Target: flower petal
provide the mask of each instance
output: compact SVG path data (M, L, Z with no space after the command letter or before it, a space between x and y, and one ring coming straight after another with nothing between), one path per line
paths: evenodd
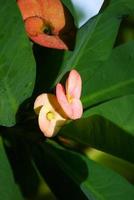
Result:
M70 118L71 115L72 117L72 109L67 99L64 88L59 82L56 86L56 96L59 103L66 115Z
M73 68L69 74L68 79L66 81L66 94L74 98L75 98L79 99L81 95L82 83L81 77L79 73L75 70Z
M75 120L81 118L81 117L83 113L83 107L81 101L78 99L73 99L71 104L70 105L72 112L73 113L69 116L70 118L71 119Z
M64 43L65 42L61 40L59 36L55 35L48 35L44 33L40 34L36 35L38 36L30 36L31 39L35 42L42 46L51 48L55 48L59 49L68 50L68 46Z
M44 22L42 18L38 17L30 17L26 19L25 22L25 28L27 33L29 37L36 36L41 33L43 32L44 24Z
M74 119L79 119L82 115L83 111L83 107L81 101L79 99L75 98L73 98L71 103L69 103L65 94L65 91L63 86L59 83L58 83L56 87L56 96L59 103L66 115L71 119L76 120Z
M59 105L57 101L56 96L48 93L44 93L40 95L36 98L36 99L34 103L34 110L36 110L36 109L45 105L46 106L48 111L51 110L52 107L54 110L59 110Z
M64 7L60 0L38 0L40 4L42 10L43 18L49 22L52 26L54 30L53 31L57 33L64 28L65 24L65 16Z
M38 0L17 0L17 3L21 12L22 16L24 20L27 18L34 16L36 16L41 17L42 15L41 8Z
M56 135L56 134L65 123L66 121L66 119L61 116L53 107L50 102L47 102L41 109L39 113L39 116L38 121L40 129L46 137L52 137ZM49 114L50 114L50 113L55 117L50 118L49 120L48 115Z
M41 108L45 103L45 102L47 99L47 95L48 94L44 93L40 95L36 98L36 99L34 103L34 109L37 115L38 113L39 115L39 112Z

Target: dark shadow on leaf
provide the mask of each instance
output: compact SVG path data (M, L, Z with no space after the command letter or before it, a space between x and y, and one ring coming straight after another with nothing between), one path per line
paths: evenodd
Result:
M78 158L80 157L76 155L78 154L74 154L70 151L67 151L63 149L56 148L52 145L47 143L42 144L37 146L33 145L31 149L32 154L36 165L41 174L44 178L56 196L59 200L66 200L70 199L70 197L73 199L82 200L86 200L88 199L84 194L80 188L81 183L87 178L88 174L88 170L86 165L83 160Z
M67 7L64 7L65 24L64 28L59 32L59 36L62 41L64 41L64 43L68 46L69 50L73 50L75 47L76 38L76 34L77 30L74 24L74 20L70 12Z
M36 96L41 93L46 92L52 92L53 84L57 76L61 66L63 57L64 51L53 49L45 48L35 44L34 43L33 50L36 62L37 68L36 76L36 80L34 92L34 96L35 94Z
M111 1L112 0L105 0L100 11L100 13L103 13L106 8L110 5Z
M34 44L33 47L33 51L36 63L37 69L36 76L36 80L34 92L33 94L37 96L39 94L43 92L52 92L52 90L54 86L55 79L56 79L63 61L64 51L65 50L62 50L47 48ZM71 17L70 13L66 7L64 8L65 20L66 20L64 28L60 31L59 36L64 42L68 44L69 48L69 49L73 49L75 45L76 32L76 28L75 28L72 16ZM72 23L69 22L71 21Z
M134 39L133 26L134 28L134 19L133 15L124 15L126 16L122 16L122 21L120 25L119 31L115 42L114 47L116 47L122 44L126 43L130 41L133 41Z
M18 132L18 137L15 133L14 135L14 130L12 133L7 131L5 131L3 135L4 142L4 146L12 169L16 184L19 186L22 193L24 197L28 198L32 198L33 197L37 194L38 190L39 182L40 182L39 177L33 166L32 161L25 144L26 142L25 138L20 137ZM7 129L8 130L11 128Z

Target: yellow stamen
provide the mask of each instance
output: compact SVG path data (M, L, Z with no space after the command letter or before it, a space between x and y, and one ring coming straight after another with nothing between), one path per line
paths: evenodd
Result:
M50 121L55 118L55 116L53 112L51 111L49 111L46 115L47 119Z
M67 99L69 103L72 103L73 99L73 97L69 94L67 94Z

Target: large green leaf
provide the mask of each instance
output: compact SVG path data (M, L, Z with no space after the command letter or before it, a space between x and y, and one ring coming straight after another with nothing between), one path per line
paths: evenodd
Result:
M15 115L17 111L20 104L27 98L31 95L33 88L35 77L35 63L33 57L31 48L25 33L22 20L16 4L15 0L9 1L11 0L1 0L0 2L2 6L0 6L0 28L1 26L0 35L0 125L10 126L15 124Z
M93 161L79 154L62 148L57 145L45 143L40 146L42 147L34 146L33 155L37 166L39 170L51 187L56 194L59 199L77 199L104 200L120 200L118 199L127 200L133 200L134 196L134 188L123 178L114 172L107 168L101 166L97 164Z
M104 61L107 59L111 52L120 24L121 20L124 15L131 14L134 10L134 2L133 0L125 1L123 0L117 1L113 0L115 1L111 1L110 5L100 14L96 17L91 20L79 30L77 35L76 42L76 46L74 51L72 52L68 52L64 53L63 61L57 78L56 82L60 81L63 75L69 70L73 68L76 68L81 74L83 82L83 96L82 94L83 101L90 93L91 87L89 83L89 82L94 76L97 71L100 70L103 65ZM86 101L84 105L85 105L86 108L89 104L90 103ZM95 82L94 84L100 84Z
M101 14L91 20L80 29L78 31L76 39L76 45L74 51L65 52L64 55L57 81L61 81L60 80L65 73L69 70L73 68L77 68L81 73L84 78L84 71L88 72L88 76L91 76L91 73L93 73L101 62L105 60L109 55L111 51L120 23L121 20L114 17L108 16L107 11L103 11L105 12Z
M86 92L87 90L87 96L85 93L85 97L83 99L83 101L84 105L88 105L90 106L94 104L102 102L112 98L118 97L129 94L134 94L134 42L129 42L114 49L110 57L96 72L86 83L84 80L84 88L85 88L84 92ZM90 93L88 94L88 89L90 86Z
M90 85L90 95L85 97L83 100L84 103L93 107L89 109L83 115L88 119L83 119L73 122L61 130L61 134L70 138L74 139L87 145L87 144L94 147L121 157L130 161L134 162L133 154L134 152L133 146L134 142L134 119L133 115L134 111L134 72L134 42L130 42L120 46L114 49L110 57L106 62L94 75L88 82L87 85Z
M118 31L119 27L124 15L131 14L132 11L134 11L134 4L133 0L126 1L122 0L117 1L111 1L107 8L103 11L97 16L92 19L86 24L81 28L78 31L76 39L76 43L74 51L59 51L51 49L43 48L36 45L34 49L36 59L38 67L37 68L37 77L36 88L35 93L47 92L51 90L55 85L55 84L61 80L65 73L73 68L75 68L79 71L82 76L83 82L83 93L82 98L85 99L87 95L90 96L90 85L87 85L87 82L93 77L97 70L103 66L104 61L108 58L111 53ZM89 106L89 102L85 102L85 107Z
M84 113L84 118L79 120L74 121L65 126L60 132L60 135L74 140L80 143L87 145L92 146L105 152L108 152L115 155L130 161L134 162L134 147L133 149L134 143L134 95L130 95L122 97L121 97L107 102L90 109Z
M5 152L2 142L2 140L0 137L0 200L21 200L23 199L19 190L19 189L14 180L12 171L8 161L8 159Z
M39 90L39 93L45 90L48 91L48 88L54 87L57 82L61 80L64 74L69 70L73 68L77 68L77 70L80 66L82 70L79 69L81 73L84 81L87 76L85 76L84 71L91 77L91 72L92 74L104 60L106 60L110 53L117 34L121 19L113 15L112 17L108 15L108 10L91 20L80 29L79 29L77 33L75 49L72 51L56 51L49 48L49 53L46 49L35 46L34 51L35 49L35 55L37 62L38 66L37 81L37 93ZM115 10L111 8L110 10Z

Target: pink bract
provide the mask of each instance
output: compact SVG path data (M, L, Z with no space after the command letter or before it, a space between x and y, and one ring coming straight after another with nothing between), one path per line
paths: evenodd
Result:
M62 4L60 0L17 0L17 3L21 12L25 24L25 28L27 33L31 40L32 40L40 45L51 48L54 48L68 50L72 45L72 41L74 41L76 30L73 19L70 13L66 7Z
M62 111L60 106L57 100L55 95L49 94L44 93L37 97L36 101L35 99L34 108L35 112L39 115L38 117L38 121L40 129L46 137L51 137L55 136L60 129L65 123L67 119L64 115L63 111Z
M72 70L69 74L68 79L66 81L66 91L64 88L62 85L63 84L58 83L56 87L56 96L59 103L66 115L71 119L77 119L81 118L83 111L83 107L80 98L82 86L82 81L80 75L76 70Z

